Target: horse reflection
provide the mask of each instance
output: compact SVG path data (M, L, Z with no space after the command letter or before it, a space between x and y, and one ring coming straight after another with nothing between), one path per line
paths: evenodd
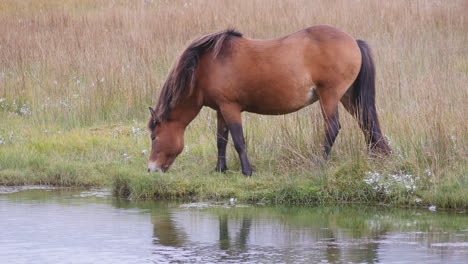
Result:
M183 225L179 226L174 216L175 212L171 212L169 208L159 209L156 214L152 216L151 221L153 225L153 243L166 246L179 247L183 247L195 241L189 241L188 236L196 237L200 237L199 235L193 234L189 231L184 229ZM218 247L222 250L245 251L252 221L252 217L248 216L243 216L240 221L240 227L237 233L233 227L229 228L229 222L234 222L227 214L219 214L217 221L219 225L218 233L219 231ZM190 221L194 219L186 219L186 221ZM236 219L234 223L239 223Z
M167 208L162 208L157 211L157 214L152 215L151 220L153 227L153 244L160 244L166 246L178 247L182 247L186 242L187 236L185 232L180 228L178 228L172 219L170 209L166 207Z
M220 262L234 261L250 261L255 254L274 254L280 262L294 262L295 256L300 256L302 260L309 260L313 262L319 258L330 263L339 263L346 259L352 262L367 263L374 263L379 262L379 252L387 239L387 235L391 230L391 224L380 221L376 224L372 224L374 211L368 212L364 210L357 214L355 209L349 211L345 209L315 209L306 208L286 210L272 210L264 216L258 215L250 210L242 211L237 211L215 208L204 210L190 210L166 207L158 209L152 216L154 244L179 248L203 258L214 259Z
M231 245L231 239L229 234L228 223L228 215L219 216L219 248L222 250L227 250L232 248L236 248L242 251L245 251L248 238L252 222L252 218L244 216L242 218L240 230L236 236L234 240L234 245Z

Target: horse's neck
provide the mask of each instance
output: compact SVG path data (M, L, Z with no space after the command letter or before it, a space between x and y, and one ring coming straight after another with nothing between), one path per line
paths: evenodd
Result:
M199 100L200 97L195 93L190 96L185 97L175 106L172 109L169 115L169 119L179 122L185 127L197 116L200 111L202 107L202 100Z

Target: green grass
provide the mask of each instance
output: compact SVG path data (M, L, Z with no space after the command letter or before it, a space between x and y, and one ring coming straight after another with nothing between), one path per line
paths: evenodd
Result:
M178 158L167 174L146 173L147 154L141 152L150 148L150 141L143 122L117 125L103 125L83 128L65 129L53 128L46 131L24 123L22 116L2 121L7 125L0 133L5 139L6 127L15 132L12 140L6 139L6 144L0 145L0 185L45 184L49 185L89 187L94 186L110 186L116 195L135 199L224 200L233 198L243 202L302 205L351 203L384 204L399 206L422 206L435 205L441 208L468 208L466 156L454 156L440 174L427 171L426 166L430 157L421 158L421 163L415 163L413 155L404 156L396 154L386 159L372 158L367 155L363 142L358 139L356 143L361 146L340 157L334 153L329 161L319 160L320 149L316 147L317 155L305 160L276 146L274 154L269 153L272 147L264 149L253 147L267 135L250 136L249 154L255 170L253 177L247 178L242 176L239 161L231 143L228 149L228 172L224 173L213 172L216 162L216 149L214 127L204 125L204 121L215 117L211 110L204 110L200 119L194 122L186 132L186 149ZM416 189L408 191L405 185L394 180L390 174L402 175L410 173ZM381 181L371 185L366 182L370 177L369 172L380 174ZM259 126L246 128L250 133L258 135L264 128ZM249 115L247 123L260 116ZM347 133L343 133L341 140L347 142ZM319 146L320 139L318 135L316 141ZM414 148L415 153L424 152ZM337 151L344 147L338 144Z

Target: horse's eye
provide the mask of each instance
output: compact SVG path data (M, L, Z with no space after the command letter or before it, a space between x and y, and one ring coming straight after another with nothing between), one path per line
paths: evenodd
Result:
M156 141L158 138L153 136L151 138L152 141Z

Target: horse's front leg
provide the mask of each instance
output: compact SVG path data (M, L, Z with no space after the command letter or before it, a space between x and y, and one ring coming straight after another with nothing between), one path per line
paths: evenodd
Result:
M228 140L229 131L225 121L221 113L218 110L217 115L217 137L218 159L215 171L224 172L227 170L226 161L226 148Z
M242 173L247 176L251 176L253 171L247 156L244 137L243 133L242 124L241 113L238 106L234 105L227 105L220 108L221 112L233 139L235 148L239 156L240 161L242 169Z

